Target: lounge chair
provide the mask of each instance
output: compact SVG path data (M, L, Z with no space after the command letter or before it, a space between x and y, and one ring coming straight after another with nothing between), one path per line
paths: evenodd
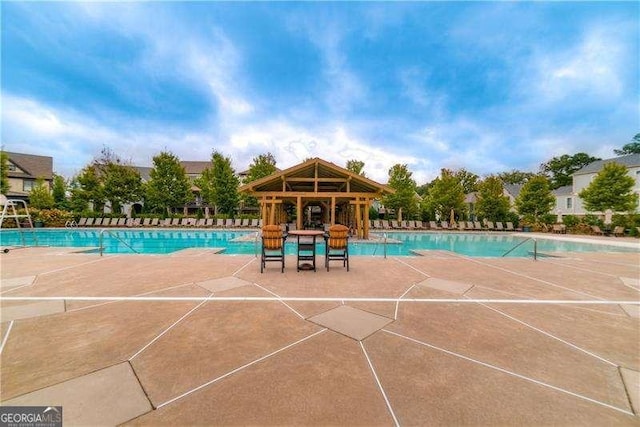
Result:
M233 223L234 225L233 219L228 218L230 219L226 219L224 225L225 228L233 228Z
M234 219L233 223L233 227L236 228L237 228L241 227L242 221L241 219L237 218L238 219Z
M85 217L81 218L80 218L77 224L79 226L85 226L87 221L87 218L83 218Z
M390 228L389 223L389 221L387 220L381 220L381 223L382 229L388 229Z
M625 232L625 231L624 227L620 226L616 226L613 231L613 235L616 237L620 236L624 236Z
M441 228L444 230L448 230L449 228L449 223L446 221L441 221Z
M502 222L497 222L495 223L496 227L496 230L499 231L505 231L505 230L504 226Z
M126 226L127 218L119 218L116 225L119 227L123 227Z
M95 218L87 218L85 224L83 225L88 226L93 226L94 224Z
M487 221L486 224L486 229L490 231L495 231L494 223L491 221Z
M204 226L208 228L214 226L214 220L213 218L209 218L205 220L205 224Z
M206 219L205 218L201 218L199 219L198 219L195 225L195 226L200 228L205 227L206 223Z
M159 218L152 218L151 222L151 226L157 226L155 227L159 226L160 222Z
M415 230L416 228L416 221L414 220L411 220L407 221L407 228L410 230Z
M286 235L282 230L281 225L267 225L262 228L262 243L261 258L260 271L262 274L267 262L281 262L281 272L284 273L285 263L285 254L284 250L285 246Z
M466 225L466 229L469 230L475 230L474 225L472 221L468 221L464 224Z
M604 235L603 231L601 230L599 226L595 225L593 225L592 227L591 225L592 232L593 234L598 235Z
M216 228L223 228L224 226L224 219L217 219L216 222Z
M506 222L506 230L509 231L516 231L512 222Z
M247 217L246 219L242 219L241 226L241 227L245 228L249 227L249 221L250 221Z
M325 261L326 270L329 271L329 265L330 261L340 260L343 262L343 266L349 271L349 255L348 248L349 228L344 225L337 224L330 227L328 233L325 237L326 242Z
M457 225L458 230L461 231L465 231L466 227L464 221L459 221Z
M415 228L418 229L423 229L424 227L423 222L420 220L416 220L415 223Z
M441 228L437 223L436 221L429 221L429 228L433 230L441 229Z
M396 229L400 228L399 224L397 220L391 220L391 228Z
M552 229L553 233L560 234L565 234L566 232L566 226L563 224L554 224L552 227Z
M250 224L249 226L253 228L257 227L258 225L258 219L252 219L250 220Z

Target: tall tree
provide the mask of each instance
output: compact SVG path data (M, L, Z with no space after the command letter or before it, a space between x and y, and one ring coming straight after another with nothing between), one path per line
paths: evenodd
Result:
M0 194L7 194L10 188L8 177L8 166L9 161L7 153L3 151L0 151L0 174L1 178L0 185Z
M104 196L104 190L102 182L97 170L93 165L88 165L77 175L76 180L79 186L72 193L72 197L76 199L75 204L79 205L81 204L77 200L81 200L86 204L91 203L94 211L99 212L103 210L105 197Z
M609 209L615 212L633 211L637 207L638 199L638 195L633 192L635 182L633 178L629 176L627 168L623 165L613 162L605 164L603 168L594 178L589 185L579 193L579 197L583 199L585 208L589 211L596 212L603 212Z
M52 194L54 201L55 207L59 209L66 209L68 206L66 194L67 185L65 179L60 175L54 173L53 182Z
M459 180L462 186L463 190L465 194L471 193L477 191L477 187L479 178L479 176L474 173L470 172L465 169L461 169L454 172L455 177Z
M164 151L153 157L153 167L150 172L150 180L146 183L145 190L145 195L146 201L151 209L157 211L166 211L167 215L171 215L171 208L181 207L191 199L191 186L184 167L180 163L179 158L170 152Z
M276 161L274 156L269 151L268 153L259 155L253 158L252 162L249 167L247 175L244 180L244 183L252 182L270 175L276 172ZM258 202L256 198L249 195L243 194L241 197L245 206L258 206Z
M29 194L29 203L31 207L38 209L49 209L54 207L54 200L50 189L48 185L43 178L37 178L36 182L34 186L31 190Z
M407 217L411 217L417 215L419 208L419 204L416 195L416 184L406 164L396 164L388 170L389 176L388 186L395 190L395 193L389 195L384 198L384 204L387 208L394 209L399 216L401 210Z
M536 175L535 173L531 172L522 171L514 169L512 171L499 173L497 176L506 184L524 184L527 180Z
M112 213L120 213L123 204L132 203L141 200L143 194L141 177L138 171L133 167L117 163L109 163L104 168L103 176L104 196L111 204Z
M614 149L614 153L619 156L631 154L636 154L640 153L640 132L634 136L631 142L626 144L620 149Z
M542 216L548 214L555 204L555 197L550 188L549 181L545 176L539 175L528 180L523 186L515 202L518 212L521 215L526 219L535 223L539 222Z
M465 210L464 200L465 196L464 190L460 181L452 172L446 169L441 169L441 175L432 182L427 196L424 200L425 206L425 210L432 212L443 220L448 220L452 211L460 217Z
M201 177L196 184L202 189L204 198L216 208L216 213L220 212L228 215L232 215L237 207L240 197L238 192L239 180L232 166L230 158L225 156L215 150L212 155L212 164L210 168L205 169Z
M345 168L350 171L354 173L362 176L366 176L363 169L364 169L365 162L357 160L353 159L355 160L348 160Z
M571 156L566 154L558 157L555 157L540 166L541 173L548 177L550 181L551 189L556 189L560 187L572 184L572 174L583 167L595 161L600 159L581 152Z
M489 176L482 181L478 186L476 209L478 217L493 221L506 221L510 206L509 198L504 195L504 186L502 180L496 176Z

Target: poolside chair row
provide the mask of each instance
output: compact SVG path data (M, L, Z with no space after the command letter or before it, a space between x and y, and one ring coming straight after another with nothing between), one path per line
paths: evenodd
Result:
M451 224L447 221L436 222L432 221L427 222L410 220L406 221L388 220L370 220L370 229L378 229L387 230L392 229L415 230L449 230L472 231L517 231L512 222L506 222L506 225L501 222L486 221L484 227L480 221L461 221Z
M187 218L168 218L166 219L152 218L80 218L76 225L79 227L187 227L210 228L261 228L262 219L219 219L215 220L211 218L207 219Z

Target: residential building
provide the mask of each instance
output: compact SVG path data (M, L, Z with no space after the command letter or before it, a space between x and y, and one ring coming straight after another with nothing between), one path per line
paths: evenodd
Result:
M6 152L8 159L8 172L9 190L6 195L8 199L19 199L28 201L30 192L35 185L37 179L42 178L47 186L51 189L53 185L53 161L52 157L20 153Z
M556 199L555 213L560 216L567 215L576 215L581 216L590 213L601 215L605 214L601 212L589 212L584 208L582 199L578 195L581 191L589 185L595 177L603 168L605 164L614 162L623 165L628 168L628 173L635 181L634 192L640 195L640 153L636 153L614 158L595 161L577 171L573 175L573 181L572 185L558 188L554 192ZM640 212L640 208L637 206L635 212Z

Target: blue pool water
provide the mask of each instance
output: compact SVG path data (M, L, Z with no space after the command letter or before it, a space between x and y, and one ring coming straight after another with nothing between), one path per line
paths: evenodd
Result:
M111 229L103 234L104 253L118 253L165 254L188 248L224 248L224 254L254 254L260 242L255 240L256 231L186 230L143 230ZM390 256L400 256L413 255L415 250L446 250L469 256L486 257L499 257L527 238L526 234L513 235L498 233L417 233L387 233L388 239L397 242L386 244L386 253ZM26 245L31 246L37 245L44 246L85 248L89 250L99 247L100 230L82 229L46 229L32 231L0 230L0 246L5 247ZM565 252L638 252L638 249L583 243L538 239L538 253ZM351 241L349 247L351 255L369 255L380 256L384 255L385 249L383 242L365 243ZM533 241L528 241L507 256L528 257L533 250ZM295 255L296 249L295 239L289 239L286 244L286 253ZM324 242L320 239L317 249L319 253L324 253Z

